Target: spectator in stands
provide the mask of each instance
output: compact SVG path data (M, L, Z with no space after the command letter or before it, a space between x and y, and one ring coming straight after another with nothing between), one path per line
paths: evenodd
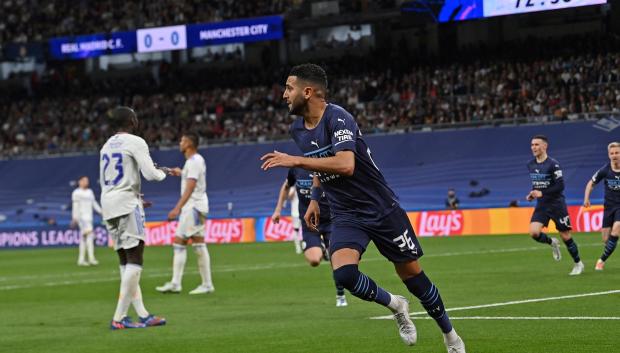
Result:
M448 191L446 200L445 201L446 209L453 210L455 210L459 208L460 201L456 195L455 189L451 188Z

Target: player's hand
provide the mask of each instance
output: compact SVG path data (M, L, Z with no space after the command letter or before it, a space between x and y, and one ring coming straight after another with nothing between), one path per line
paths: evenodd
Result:
M585 208L589 208L591 205L591 203L589 199L584 199L583 206Z
M168 214L168 221L171 221L175 219L179 216L180 212L180 209L179 209L175 207L175 208L171 210Z
M285 153L279 152L274 150L274 152L263 155L260 159L263 163L260 169L267 170L276 167L287 167L289 168L297 166L297 158L299 157L289 155Z
M70 223L70 228L75 228L77 225L77 221L74 219L72 219Z
M528 201L531 201L535 198L532 195L532 191L531 191L526 195L525 199Z
M541 198L543 195L541 191L539 190L532 190L531 193L530 193L533 198Z
M170 168L169 171L169 175L174 176L181 176L182 172L182 170L180 168L176 167L174 168Z
M311 200L306 213L304 216L304 220L309 228L315 231L318 231L319 220L320 216L320 211L319 206L317 201L313 200Z
M153 204L153 202L145 200L142 200L143 209L144 208L148 208L152 206Z
M278 224L281 216L281 213L278 211L275 211L271 217L272 222L276 224Z

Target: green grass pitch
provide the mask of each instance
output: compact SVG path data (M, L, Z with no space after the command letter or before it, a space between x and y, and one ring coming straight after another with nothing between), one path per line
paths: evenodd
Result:
M348 294L349 307L336 308L330 268L325 264L311 269L300 255L296 255L290 243L267 244L209 245L216 292L205 296L190 296L186 293L199 283L194 253L189 249L182 294L159 295L153 288L170 279L171 247L147 248L141 283L147 309L168 319L168 326L136 330L111 331L108 325L115 308L119 285L117 259L112 249L97 248L99 267L79 268L75 265L77 249L0 251L0 352L108 352L445 352L440 333L434 322L421 315L414 321L418 329L418 345L408 348L400 340L393 320L370 320L390 313L377 304L364 302ZM455 327L464 340L469 353L534 352L618 352L620 320L591 320L584 317L612 318L620 316L620 293L615 293L522 303L526 299L548 298L620 290L620 254L611 257L604 272L594 272L593 266L603 247L599 234L576 235L587 271L579 277L568 277L572 262L564 247L562 262L554 262L549 246L536 243L524 235L438 238L421 238L426 255L420 260L426 272L439 288L447 309L516 301L516 304L450 311ZM423 310L398 279L392 267L371 245L363 259L361 269L390 292L408 296L413 313ZM471 317L505 317L499 320L476 320ZM540 320L509 319L518 317L553 318ZM553 317L571 317L575 320L557 319Z

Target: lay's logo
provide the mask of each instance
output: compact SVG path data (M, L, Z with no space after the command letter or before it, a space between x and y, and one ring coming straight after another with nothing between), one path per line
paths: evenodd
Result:
M587 208L579 207L577 218L576 231L581 232L595 232L600 231L602 227L603 217L603 206L595 206Z
M293 225L291 219L288 217L281 217L278 224L275 224L271 219L271 217L267 217L263 229L265 241L288 241L293 240Z
M242 219L208 219L206 222L205 241L209 243L236 243L241 242L243 235L243 229L244 227Z
M463 231L464 219L462 211L457 210L455 211L428 211L420 212L417 222L416 229L419 236L438 236L461 235Z

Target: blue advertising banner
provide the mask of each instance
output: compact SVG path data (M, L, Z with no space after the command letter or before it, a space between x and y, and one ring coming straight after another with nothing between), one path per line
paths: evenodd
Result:
M136 32L132 31L129 32L116 32L108 34L98 34L56 38L49 40L50 53L54 59L81 59L110 54L133 53L137 51Z
M30 227L18 228L7 230L0 230L0 249L32 248L51 247L59 247L78 246L80 234L79 230L61 226L54 227L46 226ZM94 226L95 246L108 246L108 233L104 226Z
M219 22L217 23L197 24L187 25L187 48L234 43L274 40L283 39L283 21L281 16L267 16L269 17L252 18Z

